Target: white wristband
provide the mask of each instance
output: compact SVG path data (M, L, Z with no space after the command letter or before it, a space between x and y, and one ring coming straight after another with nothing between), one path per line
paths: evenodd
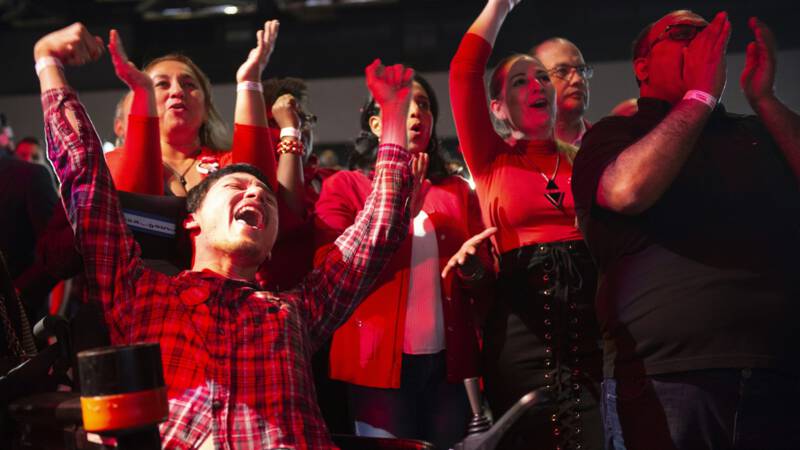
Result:
M301 132L297 129L293 127L284 127L286 128L281 128L280 134L280 138L289 137L293 137L297 139L301 139Z
M710 107L713 110L716 106L718 102L718 99L712 95L703 91L697 90L688 90L684 96L683 99L695 100L703 103Z
M40 76L42 71L46 68L51 66L55 66L59 68L59 69L63 71L63 66L60 60L54 57L50 56L46 56L40 58L36 60L35 66L35 70L38 76Z
M245 90L263 92L263 87L261 83L257 82L247 81L237 82L237 92Z

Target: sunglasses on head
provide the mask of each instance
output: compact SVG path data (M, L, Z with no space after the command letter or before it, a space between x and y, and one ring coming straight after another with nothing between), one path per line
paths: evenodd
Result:
M662 32L650 45L650 50L659 42L665 39L682 42L691 41L697 36L697 34L707 27L707 25L685 24L674 24L666 27Z

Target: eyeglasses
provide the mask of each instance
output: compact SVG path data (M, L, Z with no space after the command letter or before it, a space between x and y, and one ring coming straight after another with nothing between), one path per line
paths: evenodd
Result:
M693 40L699 32L706 28L707 25L683 24L674 24L666 27L662 32L650 45L651 50L657 43L666 38L674 41L685 42Z
M586 80L593 78L594 68L589 65L578 65L578 66L562 64L557 66L552 69L548 70L548 74L561 79L566 80L571 76L573 70Z
M305 130L310 129L317 123L317 116L313 114L309 113L304 113L300 112L301 125L301 129Z

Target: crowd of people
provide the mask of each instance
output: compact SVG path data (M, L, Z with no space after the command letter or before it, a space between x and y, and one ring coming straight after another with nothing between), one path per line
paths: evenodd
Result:
M46 152L58 181L41 166L15 159L36 159L38 143L28 138L0 161L0 200L8 212L1 220L0 245L32 319L47 313L43 297L57 280L75 276L78 304L99 306L98 326L115 346L147 341L160 343L170 415L160 428L164 448L334 448L330 431L375 437L425 440L446 450L464 438L471 412L462 380L480 376L490 412L496 420L534 389L547 401L518 420L499 444L502 449L799 449L800 355L797 351L800 284L792 263L800 252L800 117L775 96L776 43L768 27L754 17L740 85L755 115L728 114L720 101L727 80L726 53L732 26L724 12L709 21L689 10L672 11L644 28L633 42L632 64L641 97L621 101L613 114L593 124L586 119L593 70L575 44L560 36L543 40L526 52L504 57L484 78L495 41L518 0L488 0L464 36L449 66L449 97L461 152L474 182L474 189L449 165L437 133L441 94L412 68L375 61L364 70L369 93L346 169L322 169L313 153L315 116L309 111L306 84L299 78L261 80L279 36L279 22L270 19L255 34L256 44L238 69L232 138L214 105L208 76L187 56L168 53L139 68L127 57L120 35L112 29L106 42L77 23L43 36L32 49L44 113ZM116 192L183 199L182 225L191 245L191 260L181 271L167 272L145 260ZM107 50L118 78L131 89L116 106L117 148L104 154L87 112L62 69L96 62Z

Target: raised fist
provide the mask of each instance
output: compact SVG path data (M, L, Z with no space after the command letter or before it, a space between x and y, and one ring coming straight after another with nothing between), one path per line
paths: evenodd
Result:
M297 100L292 94L283 94L275 101L271 107L271 111L274 118L280 128L286 128L288 127L300 129L300 117L298 111L298 105Z
M410 101L410 96L414 72L410 69L398 64L386 67L382 65L381 60L377 59L365 68L366 78L366 83L372 95L380 107L383 108L388 104L403 105L407 106Z
M34 60L48 56L57 58L65 64L78 66L97 59L103 54L104 44L100 37L91 35L82 23L77 22L71 25L48 34L38 40L34 47Z

